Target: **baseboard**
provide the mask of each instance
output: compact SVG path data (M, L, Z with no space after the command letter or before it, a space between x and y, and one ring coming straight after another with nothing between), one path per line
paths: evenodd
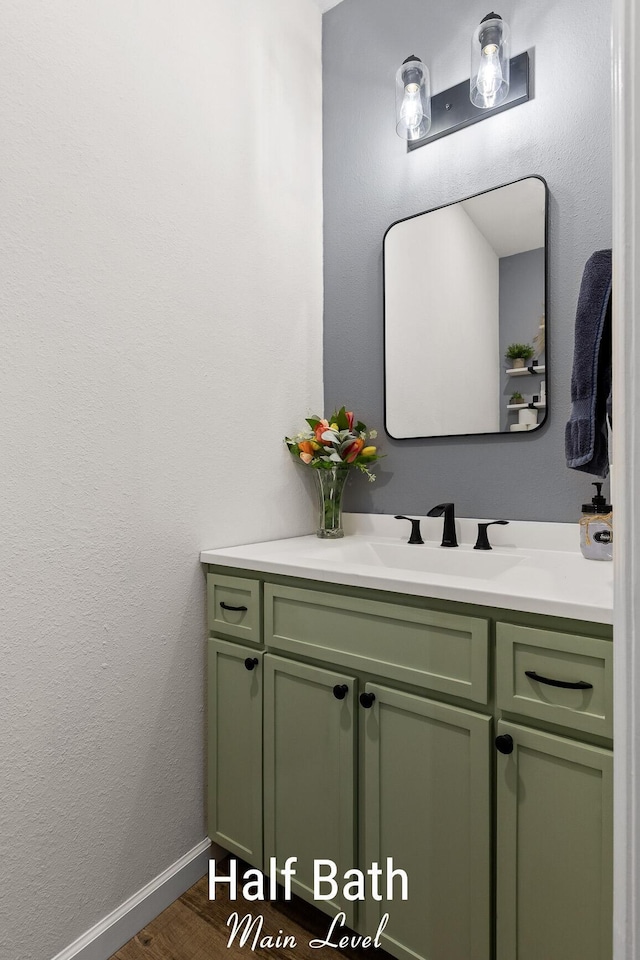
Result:
M209 858L220 859L227 854L222 849L206 838L75 941L55 956L52 960L107 960L129 940L208 872Z

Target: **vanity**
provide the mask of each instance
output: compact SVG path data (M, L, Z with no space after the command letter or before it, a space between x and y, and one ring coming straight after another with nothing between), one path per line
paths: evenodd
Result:
M492 552L473 552L477 521L458 520L459 550L440 548L441 520L423 520L424 546L408 545L406 528L391 517L347 515L345 540L334 542L308 537L203 552L208 595L209 771L208 819L210 839L261 870L297 857L292 891L334 917L343 912L351 929L373 937L385 914L390 915L380 942L398 960L603 960L611 958L612 868L612 565L586 562L575 549L576 527L568 524L515 523L491 530ZM370 871L374 863L382 869L379 896L349 899L348 870ZM338 889L330 900L314 900L314 860L334 862ZM402 900L402 882L388 878L391 869L406 871L409 897Z

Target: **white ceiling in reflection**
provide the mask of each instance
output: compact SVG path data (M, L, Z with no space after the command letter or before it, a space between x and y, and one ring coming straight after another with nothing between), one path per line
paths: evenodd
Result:
M339 4L343 0L312 0L315 4L323 13Z
M493 248L499 258L516 254L539 248L544 245L545 233L545 210L544 197L545 189L543 183L535 178L528 178L502 188L478 195L462 202L463 208ZM519 211L514 217L514 210Z

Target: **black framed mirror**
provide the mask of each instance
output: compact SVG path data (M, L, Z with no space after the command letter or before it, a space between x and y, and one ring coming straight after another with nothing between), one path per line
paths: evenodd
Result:
M546 328L547 283L548 187L542 177L531 176L398 221L389 227L383 240L384 306L385 429L392 438L399 439L492 434L526 434L541 428L548 411Z

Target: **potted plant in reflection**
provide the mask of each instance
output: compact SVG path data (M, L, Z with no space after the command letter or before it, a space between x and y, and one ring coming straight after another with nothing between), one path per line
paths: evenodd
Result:
M525 403L523 395L520 392L516 391L511 396L509 400L509 405L517 405Z
M530 344L512 343L507 348L505 354L505 358L510 367L514 369L524 368L527 361L532 359L534 355L534 349Z
M366 475L370 481L375 481L375 475L370 472L371 465L380 458L376 447L367 443L378 435L375 430L367 431L366 425L356 420L354 414L343 407L327 419L314 416L306 420L309 429L285 440L289 450L297 462L312 468L315 479L319 502L319 520L317 536L326 539L336 539L344 536L342 525L342 499L345 481L353 467Z

